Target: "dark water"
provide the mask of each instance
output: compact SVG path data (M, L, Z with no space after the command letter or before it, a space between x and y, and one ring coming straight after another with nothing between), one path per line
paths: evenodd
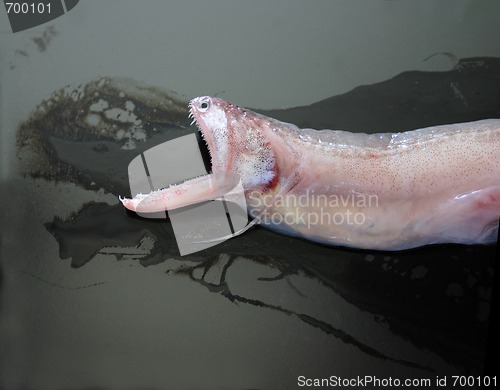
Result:
M204 311L207 325L242 320L250 314L270 322L278 320L280 325L269 325L269 336L259 332L266 327L249 322L246 328L222 338L208 356L223 355L224 370L238 372L240 362L230 357L237 353L245 357L245 349L234 350L230 345L247 346L263 343L255 353L265 361L267 338L281 340L271 355L284 357L265 364L276 373L273 380L259 376L261 363L244 361L245 374L254 371L257 378L247 382L265 388L285 388L295 386L300 366L304 375L369 375L434 378L438 375L476 375L482 372L486 347L492 286L495 266L496 246L435 245L402 252L361 251L320 245L270 232L258 227L238 237L193 255L180 257L169 220L144 219L128 212L119 204L111 205L97 199L84 204L68 218L54 217L44 225L56 242L67 273L83 272L102 259L103 254L114 256L116 267L126 264L141 264L131 270L138 275L144 267L164 266L155 282L179 280L183 283L176 291L177 313ZM18 154L26 181L35 178L58 183L74 183L87 190L129 196L127 165L135 156L155 145L194 131L187 117L187 103L171 93L125 79L103 78L78 87L76 92L56 92L19 127L17 141ZM401 131L435 125L500 117L500 59L490 58L462 59L453 70L445 72L406 72L382 83L360 87L309 106L262 112L267 115L305 127L339 129L364 132ZM170 365L188 378L190 370L200 370L170 355L143 353L158 342L168 349L171 343L169 336L158 331L134 350L141 351L142 364L151 368L142 384L157 383L151 379L152 366ZM142 316L149 321L167 316L155 302L157 313L123 309L110 301L100 309L112 316L136 322ZM49 279L29 270L26 283L65 286L56 272ZM190 323L169 323L172 328L185 330L185 346L191 345L198 328ZM303 346L310 340L312 358L302 359L292 340ZM133 339L140 328L120 330L122 339ZM206 298L206 303L195 303L187 297L195 290ZM223 381L216 375L206 383L238 383L239 388L247 388L246 382ZM90 325L94 316L103 314L88 307L82 311ZM96 286L107 275L88 276L87 287ZM219 311L221 300L237 305L235 310ZM132 364L134 347L120 358ZM79 300L59 303L61 312ZM121 354L114 346L98 353ZM37 311L28 321L38 321L44 313ZM114 107L121 109L107 117L103 112ZM103 302L114 294L105 289ZM132 281L130 288L140 288L140 284ZM107 262L107 271L112 273L113 265Z

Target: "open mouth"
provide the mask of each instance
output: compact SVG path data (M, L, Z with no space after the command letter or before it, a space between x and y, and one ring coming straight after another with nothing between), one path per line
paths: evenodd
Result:
M211 151L201 126L198 122L193 111L194 111L195 107L194 108L192 100L189 105L189 114L187 118L192 119L191 125L195 124L198 130L196 133L199 149L202 157L205 168L208 173L212 173L212 162Z
M196 132L196 135L200 152L202 157L205 168L208 173L212 173L212 168L210 151L207 143L203 138L201 131L201 130Z

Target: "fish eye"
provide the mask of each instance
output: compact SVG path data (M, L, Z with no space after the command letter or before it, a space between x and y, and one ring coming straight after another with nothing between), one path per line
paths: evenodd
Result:
M208 100L206 100L202 101L199 105L199 109L202 111L206 111L209 107L210 105Z

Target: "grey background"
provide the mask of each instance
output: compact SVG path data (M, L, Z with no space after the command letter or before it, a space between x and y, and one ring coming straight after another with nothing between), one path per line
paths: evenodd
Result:
M498 0L480 1L369 1L346 0L309 2L301 1L246 2L212 1L89 1L79 2L74 9L52 23L60 34L51 43L50 52L31 56L30 60L6 75L3 81L3 94L14 100L23 99L28 109L51 91L71 82L87 81L97 75L126 76L168 88L190 97L216 93L243 106L259 108L280 108L308 104L349 90L358 85L385 80L405 70L428 70L449 69L451 64L442 58L424 61L431 54L447 51L459 58L475 56L499 56L500 50L498 43L500 4ZM15 50L29 45L29 38L43 30L44 26L14 35L8 30L6 13L0 12L3 65L15 56ZM29 97L11 93L29 88Z
M0 12L0 131L2 198L8 201L1 211L2 308L0 340L2 350L0 372L0 388L87 388L95 385L107 388L178 388L185 385L207 388L209 383L232 388L283 388L283 383L293 383L313 362L327 362L331 370L309 369L309 375L361 374L349 366L342 354L353 352L337 340L293 318L248 306L240 307L186 279L166 276L166 264L145 268L132 261L117 262L113 255L102 254L76 272L58 257L58 245L42 225L56 215L65 218L87 201L96 200L117 204L114 195L86 191L70 183L48 183L41 180L24 180L18 176L14 145L16 127L40 101L67 83L78 84L102 75L125 76L173 90L187 97L216 94L243 106L263 108L281 108L311 103L349 90L358 85L383 81L405 70L446 70L455 64L453 57L500 56L500 1L352 1L238 1L82 1L72 11L51 23L57 33L42 52L32 39L43 35L46 25L12 35L5 12ZM392 368L373 366L374 373L388 378ZM22 189L14 198L4 182ZM453 54L437 56L424 60L439 51ZM360 354L359 363L372 364Z

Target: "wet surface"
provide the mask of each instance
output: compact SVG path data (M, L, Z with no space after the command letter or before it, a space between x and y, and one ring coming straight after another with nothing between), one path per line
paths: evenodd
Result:
M405 372L418 373L424 377L436 374L481 374L488 326L489 307L495 263L496 246L437 245L401 252L360 251L321 245L273 233L259 227L215 247L184 257L179 256L170 221L144 219L126 211L121 205L95 201L87 203L68 218L55 217L44 225L58 243L60 258L77 271L100 259L102 254L113 255L119 260L138 261L143 267L165 263L170 277L183 277L232 302L294 318L383 364L394 364ZM140 153L158 144L194 131L187 117L187 102L172 93L126 79L102 78L87 84L56 91L50 99L41 103L30 117L19 128L16 147L24 176L62 183L74 183L88 190L109 192L114 195L129 195L127 168L129 162ZM305 127L339 129L364 132L401 131L435 125L500 117L500 58L462 59L451 72L406 72L383 83L359 87L348 93L305 107L261 112L267 115Z
M115 194L126 194L129 190L128 185L127 168L131 159L145 150L157 144L193 131L187 129L189 125L187 103L179 98L173 92L138 83L130 79L114 78L99 78L84 85L68 86L54 92L50 98L40 103L27 121L23 122L18 132L17 139L18 156L21 162L23 173L32 177L39 177L51 180L72 182L77 183L87 189L97 190L101 188Z

